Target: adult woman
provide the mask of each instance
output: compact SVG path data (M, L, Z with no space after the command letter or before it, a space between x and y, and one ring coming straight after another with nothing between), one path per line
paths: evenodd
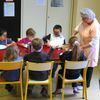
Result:
M99 41L100 29L100 25L96 18L96 16L94 12L90 9L89 8L85 8L80 12L81 18L82 16L82 20L81 22L75 29L75 30L72 35L77 35L75 34L79 33L80 39L81 47L86 57L91 60L88 66L87 73L87 87L90 87L90 83L93 71L93 69L96 65L97 67L99 52Z

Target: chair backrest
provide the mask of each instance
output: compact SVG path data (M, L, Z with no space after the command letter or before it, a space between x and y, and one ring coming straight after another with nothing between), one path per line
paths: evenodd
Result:
M88 60L86 61L65 61L65 68L68 69L81 69L86 68L88 64Z
M16 70L22 68L22 63L24 62L20 61L16 61L12 62L0 62L0 70Z
M41 63L37 63L29 62L27 60L27 64L28 70L35 71L46 71L51 70L51 68L53 65L53 61Z

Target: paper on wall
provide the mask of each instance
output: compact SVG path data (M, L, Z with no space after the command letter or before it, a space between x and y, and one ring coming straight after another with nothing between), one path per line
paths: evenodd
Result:
M36 5L39 6L45 6L46 4L46 0L36 0Z
M9 2L4 2L4 17L14 17L15 15L15 3Z

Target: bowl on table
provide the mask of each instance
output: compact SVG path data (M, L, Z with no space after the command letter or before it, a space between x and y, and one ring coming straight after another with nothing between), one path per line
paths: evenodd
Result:
M0 61L2 61L4 57L4 55L6 51L7 46L3 45L0 45Z

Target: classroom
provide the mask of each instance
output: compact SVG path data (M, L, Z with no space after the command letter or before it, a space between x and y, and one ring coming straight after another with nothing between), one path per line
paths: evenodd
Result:
M6 99L15 100L99 100L100 98L100 56L100 15L99 11L100 7L100 0L0 0L0 100L8 100Z

